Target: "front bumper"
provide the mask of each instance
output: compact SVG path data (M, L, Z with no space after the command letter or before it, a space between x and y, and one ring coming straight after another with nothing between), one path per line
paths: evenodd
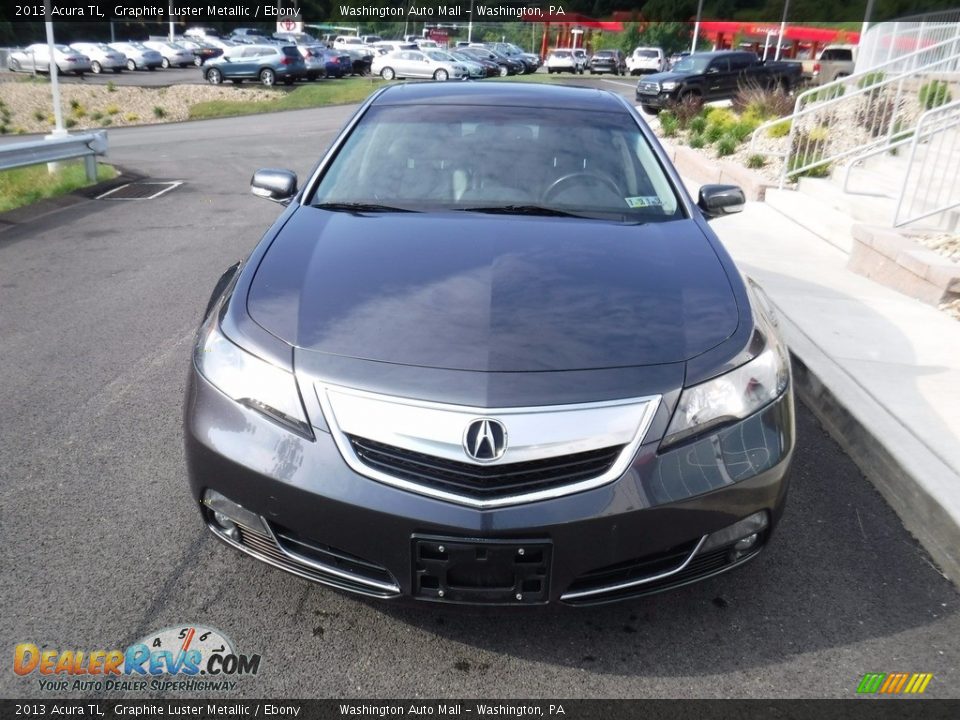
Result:
M636 89L635 94L636 102L645 106L657 108L666 108L674 99L671 93L662 91L657 94L645 94Z
M294 435L220 393L192 368L185 408L185 444L191 490L208 526L225 542L273 566L317 582L369 596L419 602L458 602L456 595L422 585L424 568L436 559L424 555L443 545L485 548L487 543L530 548L531 557L543 557L539 589L518 600L512 594L484 604L596 604L663 591L731 569L755 556L765 544L783 509L794 440L792 396L788 393L752 417L696 441L659 453L657 440L641 446L628 471L616 481L590 491L529 504L482 510L433 499L383 484L357 474L347 466L329 434L318 430L313 441ZM695 551L703 538L761 511L770 520L750 552L732 555L729 547L715 548L708 554ZM202 500L209 489L244 507L253 519L230 533L223 532ZM459 602L473 603L477 595L466 594Z

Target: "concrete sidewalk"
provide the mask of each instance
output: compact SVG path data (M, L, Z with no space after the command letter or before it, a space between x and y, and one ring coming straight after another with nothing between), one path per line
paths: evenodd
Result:
M784 333L797 362L795 376L797 392L871 480L947 576L960 586L960 323L940 311L846 270L847 254L762 202L749 202L743 213L711 223L743 271L760 283L778 309Z

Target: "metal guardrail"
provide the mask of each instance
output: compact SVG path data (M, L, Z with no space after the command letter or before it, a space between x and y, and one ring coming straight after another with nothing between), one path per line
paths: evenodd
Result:
M894 60L913 51L936 45L947 39L960 37L960 8L899 18L895 21L878 23L869 27L860 39L855 72L869 71L881 63ZM952 69L960 71L960 62Z
M922 83L936 80L956 89L960 75L953 71L960 60L960 35L880 64L868 71L857 73L800 93L796 98L793 114L760 124L751 137L751 151L783 157L779 186L784 187L788 177L870 151L877 147L895 143L913 128L922 109L917 98ZM790 123L790 128L785 151L764 151L756 147L758 139L772 127L781 123ZM838 123L846 128L838 133Z
M108 147L107 132L102 130L93 133L79 134L41 140L0 145L0 170L4 170L45 163L57 162L79 158L84 158L87 178L92 182L97 179L96 157L107 154Z
M894 227L901 227L960 207L960 139L960 99L925 112L919 119L911 143L906 170L900 190L893 221Z

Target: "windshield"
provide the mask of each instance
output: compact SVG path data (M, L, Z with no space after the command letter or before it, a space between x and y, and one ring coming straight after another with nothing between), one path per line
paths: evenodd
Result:
M449 54L442 51L436 50L429 50L424 53L433 60L449 62L454 59Z
M672 69L677 72L694 73L701 73L705 71L709 64L711 58L703 57L687 56L677 61L674 65Z
M374 106L364 115L326 171L308 202L314 205L380 207L384 209L501 211L522 213L569 214L627 222L645 222L681 217L678 197L635 121L629 114L578 110L444 105L440 106Z

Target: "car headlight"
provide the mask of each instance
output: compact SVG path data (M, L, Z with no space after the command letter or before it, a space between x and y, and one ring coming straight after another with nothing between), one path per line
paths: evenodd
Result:
M674 90L678 85L678 83L674 81L668 81L661 83L661 90L670 91Z
M212 312L200 330L194 356L197 368L208 381L233 400L254 410L292 431L312 439L313 435L305 414L294 375L245 351L228 339L219 329L219 312Z
M753 305L757 328L756 344L762 348L751 360L731 371L700 384L684 389L662 444L667 445L704 432L713 427L750 416L783 394L790 382L790 367L788 350L779 336L773 320L754 295Z

